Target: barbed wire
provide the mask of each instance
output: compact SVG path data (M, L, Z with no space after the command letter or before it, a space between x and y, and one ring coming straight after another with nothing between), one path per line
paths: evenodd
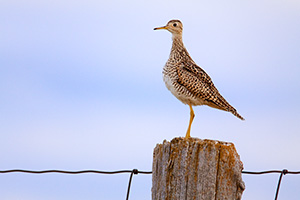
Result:
M35 174L54 173L75 174L93 173L100 174L115 174L126 173L130 173L129 181L127 191L126 200L130 199L129 198L130 191L133 175L142 174L152 174L152 171L139 171L138 169L128 170L109 171L89 170L72 171L62 170L40 170L38 171L32 170L16 169L13 169L9 170L0 170L0 174L11 173L31 173ZM300 174L300 171L290 171L286 169L282 169L284 170L277 170L259 171L253 172L255 171L242 171L243 174L260 175L274 173L280 173L275 195L275 200L277 200L282 179L283 175L290 174Z

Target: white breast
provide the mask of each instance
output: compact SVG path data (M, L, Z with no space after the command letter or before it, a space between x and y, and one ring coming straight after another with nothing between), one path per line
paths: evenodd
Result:
M177 77L174 76L172 77L167 74L164 73L163 78L163 79L168 90L179 100L183 103L185 104L198 105L203 105L204 103L201 99L197 98L193 95L185 88L177 83Z

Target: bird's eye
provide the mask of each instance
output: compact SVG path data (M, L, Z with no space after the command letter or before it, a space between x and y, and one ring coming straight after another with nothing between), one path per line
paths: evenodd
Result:
M178 25L175 23L172 25L175 27Z

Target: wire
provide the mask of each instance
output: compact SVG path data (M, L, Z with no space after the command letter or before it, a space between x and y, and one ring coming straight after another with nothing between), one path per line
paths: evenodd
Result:
M127 191L126 200L129 200L129 197L131 185L133 177L133 175L142 174L152 174L152 171L139 171L138 169L128 170L109 171L89 170L72 171L60 170L43 170L39 171L29 170L17 169L13 169L11 170L0 170L0 174L3 173L3 174L8 173L31 173L35 174L54 173L75 174L93 173L100 174L115 174L126 173L130 173L129 181ZM300 171L289 171L286 169L282 169L284 170L277 170L259 171L253 172L255 171L242 171L243 174L260 175L265 174L276 173L280 173L275 195L275 200L277 200L283 175L290 174L300 174Z
M55 173L74 174L81 174L88 173L107 174L112 174L127 173L131 173L130 175L127 192L126 199L127 200L129 200L129 197L132 179L133 175L135 174L135 175L140 173L141 174L152 174L152 171L139 171L138 169L128 170L110 171L89 170L74 171L56 170L47 170L37 171L29 170L17 169L13 169L11 170L0 170L0 173L18 173L16 172L23 173L44 174L45 173Z
M273 170L257 172L242 171L242 173L249 174L259 175L263 174L274 173L280 173L280 174L276 190L275 196L275 200L279 199L278 198L278 196L279 192L282 179L283 175L290 174L300 174L300 171L289 171L286 169L282 169L284 170L279 171L281 170Z
M23 173L43 174L44 173L57 173L74 174L92 173L103 174L111 174L126 173L130 173L134 170L126 170L112 171L108 171L90 170L73 171L57 170L45 170L39 171L29 170L17 169L14 169L10 170L0 170L0 173L14 173L18 172ZM149 171L138 171L138 173L143 174L150 174L153 172Z
M127 192L126 200L130 199L129 198L129 195L130 191L131 183L133 175L134 174L138 174L138 170L137 169L133 169L130 176L129 181Z
M277 186L276 192L275 195L275 200L277 200L280 186L282 178L282 176L286 174L287 170L285 169L283 170L281 171L283 172L281 172Z
M277 170L261 171L256 172L246 171L242 171L242 173L247 174L259 175L261 174L276 173L282 173L284 171L284 175L287 174L300 174L300 171L288 171L287 169L283 169L283 170Z

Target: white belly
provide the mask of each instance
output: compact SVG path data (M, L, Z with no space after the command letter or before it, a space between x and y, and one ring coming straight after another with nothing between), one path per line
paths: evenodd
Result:
M185 104L198 105L204 105L204 103L201 99L196 97L191 93L184 87L178 84L176 78L172 78L169 76L165 74L164 73L163 79L168 90L179 100L183 103Z

